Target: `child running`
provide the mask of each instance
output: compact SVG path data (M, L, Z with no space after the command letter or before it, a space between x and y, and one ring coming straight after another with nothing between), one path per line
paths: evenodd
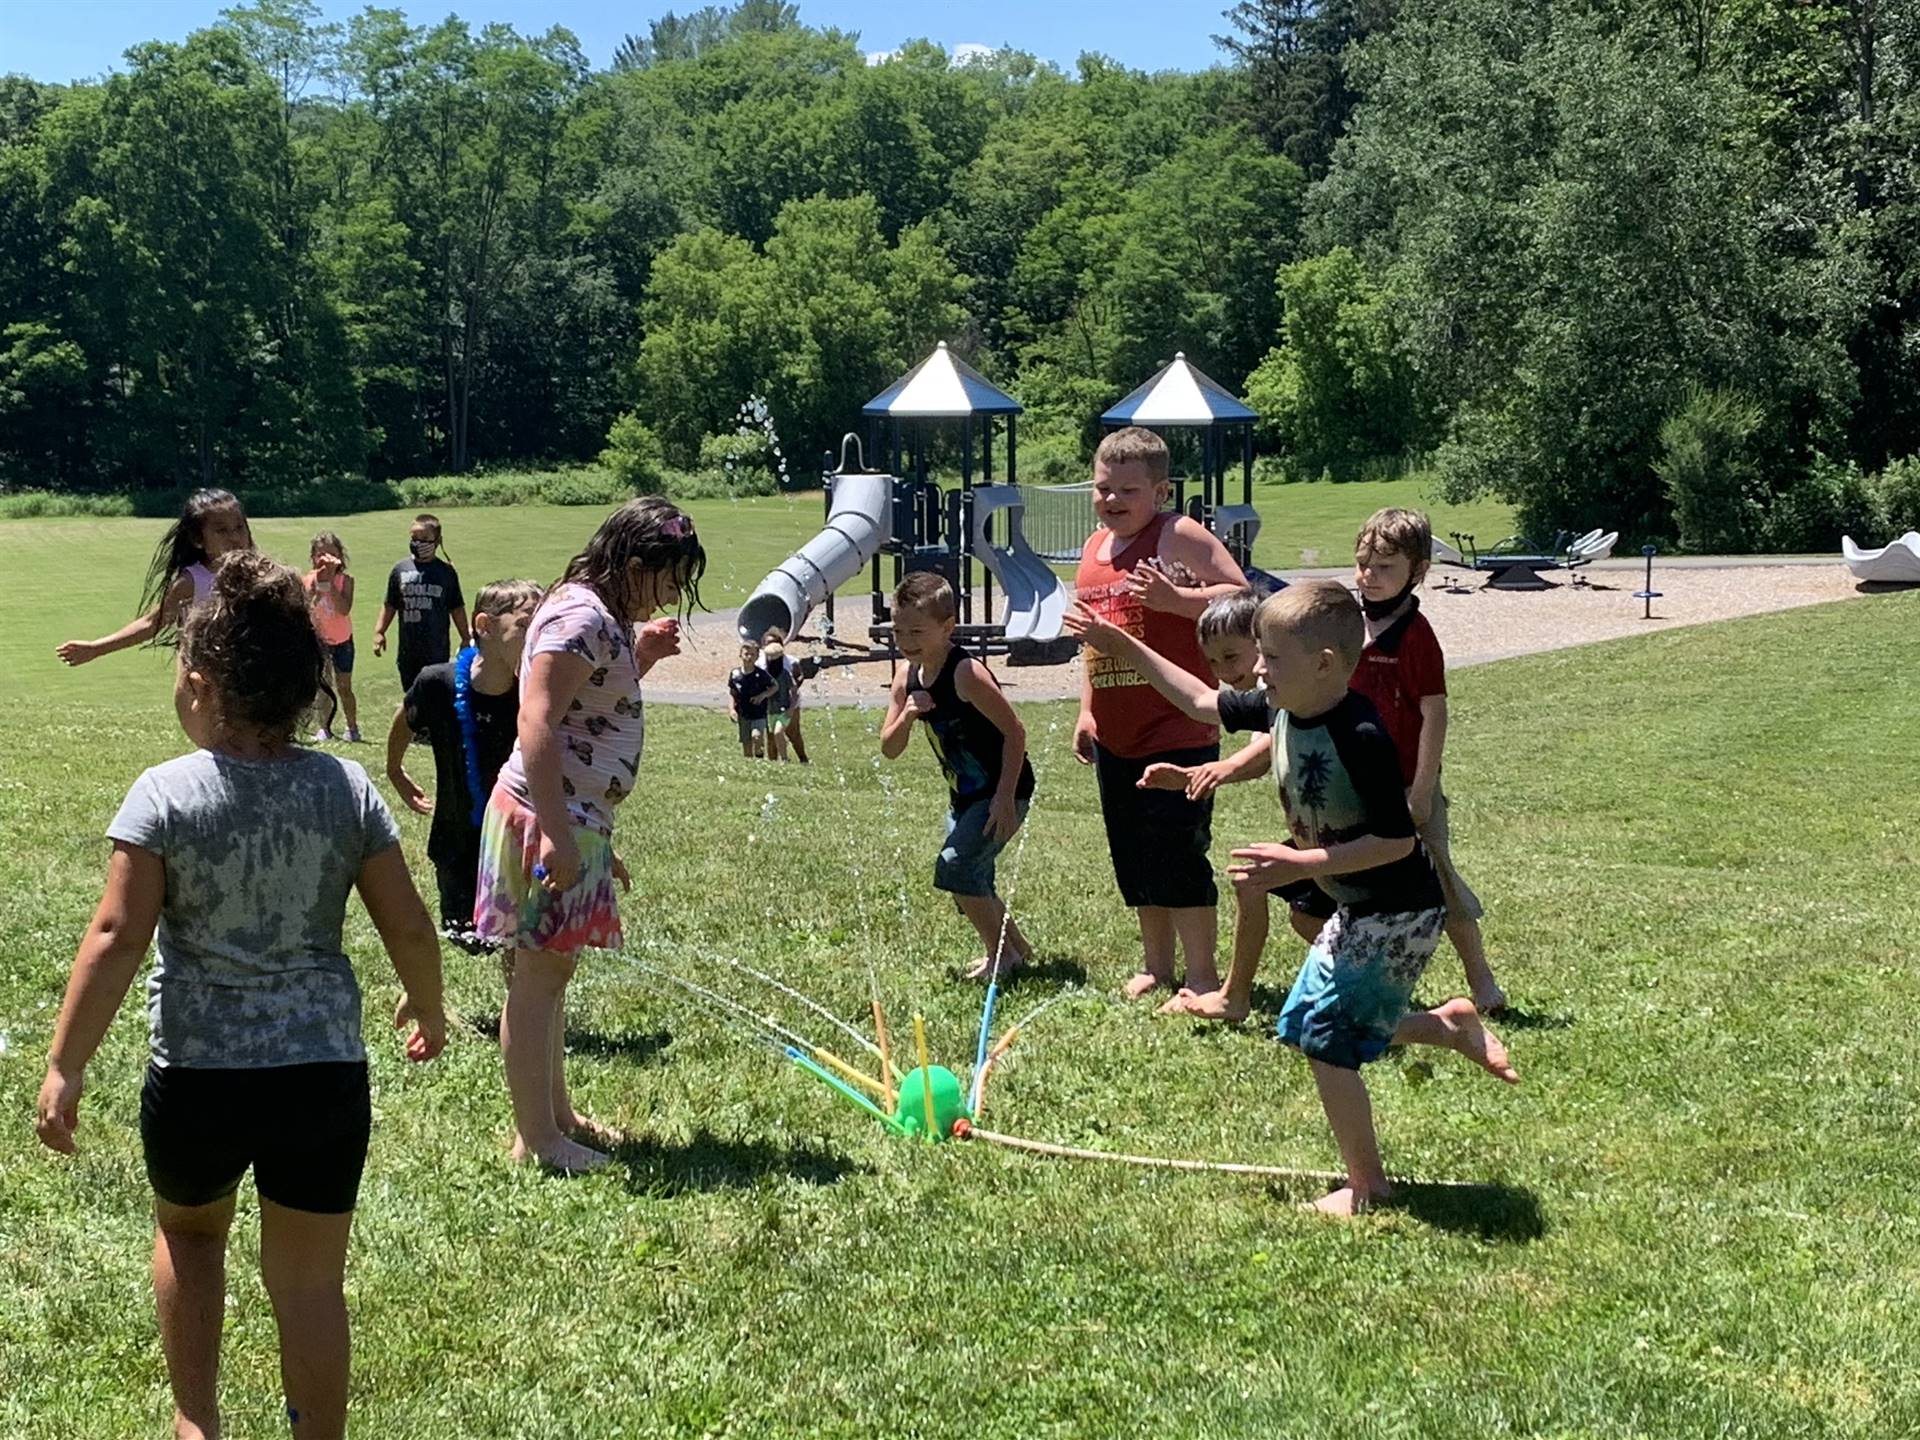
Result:
M772 758L767 751L767 715L769 703L778 686L757 661L758 648L749 640L741 645L738 667L730 672L728 681L730 717L736 721L738 737L745 759Z
M968 972L969 980L1003 979L1032 959L1030 944L995 891L995 860L1026 818L1036 781L1027 755L1024 727L989 670L953 640L958 608L951 584L936 572L917 572L906 577L894 593L894 644L908 663L896 669L881 738L881 752L890 760L904 752L916 721L922 723L950 788L946 839L934 866L934 888L951 894L984 943L984 955Z
M433 514L420 514L410 528L409 558L395 564L389 576L385 600L376 628L374 655L384 655L387 632L397 613L401 620L396 659L403 693L411 687L422 668L449 660L448 620L459 633L462 649L472 643L459 577L452 565L440 555L443 538L441 523Z
M474 922L481 829L488 797L517 738L519 707L517 680L526 630L544 592L538 583L518 579L497 581L485 586L476 598L472 621L473 642L452 661L424 668L406 693L389 729L386 773L397 794L412 811L432 816L427 851L435 870L442 934L465 950L479 949ZM433 749L436 801L405 770L406 749L413 735L423 734Z
M1368 699L1348 687L1365 641L1364 617L1352 594L1332 581L1292 585L1263 602L1257 619L1263 691L1221 693L1080 609L1069 627L1124 655L1164 694L1195 720L1218 721L1230 729L1268 728L1291 840L1235 849L1232 876L1238 890L1268 891L1305 880L1315 881L1337 904L1299 970L1276 1027L1282 1040L1306 1055L1347 1171L1346 1184L1313 1207L1329 1214L1352 1215L1391 1198L1360 1068L1396 1043L1452 1048L1510 1084L1519 1080L1502 1042L1484 1026L1471 998L1459 997L1429 1011L1409 1011L1410 996L1443 930L1444 904L1439 882L1415 832L1392 739Z
M1195 722L1161 697L1123 658L1095 644L1088 647L1074 749L1081 762L1095 767L1111 860L1124 903L1137 912L1144 952L1141 970L1124 987L1131 999L1161 987L1177 991L1175 945L1185 954L1187 987L1200 994L1216 989L1216 886L1210 858L1212 799L1138 785L1147 769L1156 763L1195 766L1218 759L1218 733L1212 725ZM1076 576L1076 595L1094 612L1199 677L1207 673L1193 624L1209 602L1247 586L1245 577L1219 540L1193 520L1162 509L1170 493L1168 450L1162 438L1142 428L1129 427L1105 436L1094 457L1093 499L1101 527L1086 542Z
M1446 904L1445 932L1462 961L1472 999L1483 1013L1498 1013L1508 1002L1487 961L1479 922L1484 912L1478 897L1460 876L1451 860L1447 798L1441 786L1442 757L1449 724L1444 651L1415 594L1431 566L1432 538L1428 517L1410 510L1389 507L1373 514L1356 537L1355 581L1366 622L1367 641L1352 686L1371 700L1397 747L1411 815L1440 880Z
M237 498L224 489L199 489L190 494L177 520L162 536L154 552L140 602L141 615L116 632L93 641L66 641L55 652L66 665L78 666L117 651L149 643L168 644L192 606L205 599L213 588L213 566L223 555L253 547L247 517Z
M357 701L352 684L355 655L352 632L351 610L355 592L355 579L347 571L348 551L338 535L326 530L312 538L309 557L314 568L304 578L315 625L327 657L327 676L331 681L328 718L315 733L314 740L324 743L333 740L332 723L338 710L344 710L347 726L345 737L351 743L361 742L357 721Z
M785 655L786 633L778 627L773 627L764 635L759 663L771 673L773 667L766 647L778 646L777 655L789 681L784 717L780 732L783 743L801 764L809 763L802 727L803 690L805 682L818 673L818 663L811 659L790 662Z
M176 663L175 708L195 752L144 771L107 829L113 844L103 897L76 956L37 1103L37 1135L50 1149L73 1154L86 1072L159 926L156 958L147 989L152 1051L140 1103L140 1136L157 1219L152 1276L179 1437L219 1434L217 1374L227 1294L225 1252L240 1180L251 1167L259 1196L261 1271L278 1327L286 1409L296 1437L336 1437L345 1433L350 1337L342 1283L349 1232L368 1144L371 1112L359 987L341 940L348 895L357 888L405 989L394 1023L416 1025L404 1048L412 1061L431 1060L445 1039L438 944L403 859L393 818L359 765L296 746L294 738L318 688L323 659L299 575L258 555L240 553L217 565L213 593L187 617Z
M644 623L656 610L695 606L707 559L690 518L663 498L642 496L611 514L545 597L528 627L521 670L518 741L494 785L483 826L475 919L478 937L511 948L511 976L500 1034L515 1125L512 1156L570 1174L605 1164L609 1156L572 1138L581 1134L604 1146L620 1138L574 1111L564 1073L564 994L582 948L619 949L624 940L613 883L630 883L612 845L614 809L635 788L645 735L640 680L656 662L679 651L679 621Z
M761 649L761 667L773 683L774 689L767 702L766 729L769 759L786 761L789 749L789 730L793 707L797 700L799 682L797 668L787 659L784 642L778 631L770 631Z

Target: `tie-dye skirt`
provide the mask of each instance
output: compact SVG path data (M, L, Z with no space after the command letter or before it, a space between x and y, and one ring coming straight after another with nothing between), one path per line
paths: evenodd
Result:
M566 891L555 896L532 876L539 854L539 831L534 811L522 805L502 786L495 786L482 825L474 920L478 936L505 946L571 954L585 948L618 949L624 944L612 870L613 852L610 838L592 829L575 826L572 833L582 859L580 878Z

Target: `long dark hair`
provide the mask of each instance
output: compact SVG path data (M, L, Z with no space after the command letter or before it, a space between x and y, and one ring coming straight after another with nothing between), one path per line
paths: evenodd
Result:
M256 727L265 738L291 740L321 687L325 671L323 647L314 626L303 582L296 572L254 551L235 551L221 558L215 568L215 587L205 602L192 610L181 630L180 651L184 663L207 679L219 695L223 717Z
M670 575L681 589L681 618L686 618L696 606L704 609L697 590L708 560L689 516L662 496L643 496L627 502L606 519L582 551L571 559L557 584L574 583L590 589L621 619L630 624L637 618L638 596L634 593L629 567L636 560L644 570Z
M155 549L143 587L139 611L143 615L162 606L166 596L181 573L193 564L208 564L208 558L203 541L203 526L206 515L227 507L244 510L232 492L216 488L201 488L189 495L178 518L162 536ZM164 625L154 638L154 644L169 643L172 628Z

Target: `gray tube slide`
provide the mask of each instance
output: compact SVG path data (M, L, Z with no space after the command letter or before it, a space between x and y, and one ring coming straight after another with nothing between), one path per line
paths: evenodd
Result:
M833 479L832 502L824 529L762 581L739 612L738 631L742 640L758 642L768 630L777 627L790 638L798 633L812 611L840 586L855 576L872 558L890 534L893 476L882 474L840 474Z

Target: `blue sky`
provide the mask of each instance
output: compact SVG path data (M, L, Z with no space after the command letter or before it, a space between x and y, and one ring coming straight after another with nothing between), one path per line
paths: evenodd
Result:
M859 32L863 50L886 51L911 38L927 37L945 46L1010 44L1069 67L1084 50L1102 51L1130 66L1146 69L1201 69L1221 57L1210 36L1224 29L1227 0L974 0L964 5L918 0L801 0L801 18L809 24ZM21 72L43 81L66 82L120 67L123 50L144 39L176 40L213 22L231 0L0 0L0 73ZM624 33L644 30L647 20L671 8L683 13L705 2L619 4L614 0L382 0L400 6L416 24L454 13L476 24L501 19L523 30L538 31L558 22L576 33L593 65L605 66ZM328 19L340 19L362 8L361 0L319 0Z

